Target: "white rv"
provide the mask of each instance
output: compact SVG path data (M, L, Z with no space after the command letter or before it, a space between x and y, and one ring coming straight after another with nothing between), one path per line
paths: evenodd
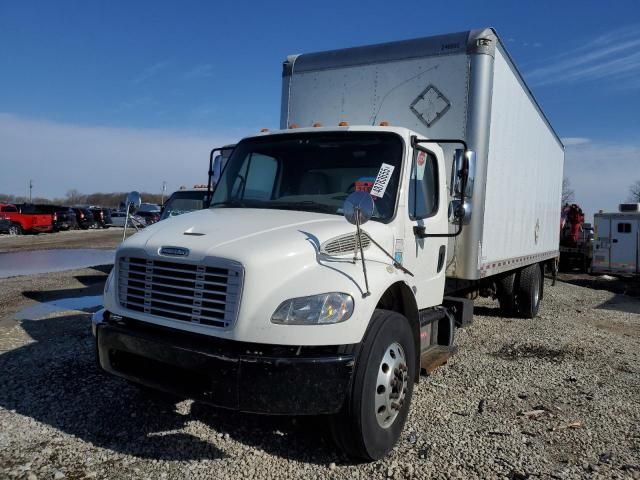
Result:
M592 273L600 274L629 275L636 275L640 273L640 203L619 204L619 212L609 213L598 213L594 215L595 235L593 246L593 257L591 269Z
M543 268L557 259L564 148L493 29L485 29L371 46L291 56L284 64L280 129L246 138L237 143L213 192L210 208L160 222L129 238L119 247L114 268L105 285L104 309L93 317L100 365L108 372L154 388L175 391L221 407L257 413L327 415L337 444L350 455L367 459L381 458L391 450L401 434L421 368L429 371L452 351L456 327L470 322L473 305L465 296L474 292L497 297L504 314L535 318L543 296Z

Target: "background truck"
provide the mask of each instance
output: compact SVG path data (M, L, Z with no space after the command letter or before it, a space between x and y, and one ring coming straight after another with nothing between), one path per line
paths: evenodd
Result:
M39 214L21 213L16 205L10 204L0 204L0 217L9 220L11 224L8 229L10 235L20 235L24 233L32 233L51 232L53 228L51 215L45 214Z
M590 271L592 256L593 228L590 223L585 223L585 217L583 212L579 205L575 204L565 204L562 208L561 218L560 239L560 247L559 270L564 271L576 268L583 272Z
M193 189L181 189L174 192L165 203L162 207L161 220L193 211L209 207L212 192L231 153L235 145L227 145L223 147L213 149L210 153L208 177L208 181L207 185L194 185Z
M104 309L93 316L100 365L106 371L149 387L179 392L218 406L250 412L278 414L327 414L336 444L351 456L374 460L388 453L400 436L421 370L431 371L452 353L456 327L471 322L473 303L467 297L478 294L497 297L505 314L535 318L543 295L543 267L557 259L564 153L563 147L493 29L486 29L372 46L292 56L284 63L280 130L242 139L235 147L213 192L210 208L163 221L129 238L117 251L115 266L105 286Z
M619 204L619 212L607 213L595 213L594 218L594 227L595 233L592 265L591 270L593 274L608 274L628 276L634 276L640 274L640 204L636 203Z

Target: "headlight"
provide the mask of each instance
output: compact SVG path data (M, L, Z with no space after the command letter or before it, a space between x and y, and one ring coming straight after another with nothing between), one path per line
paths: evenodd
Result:
M290 299L282 303L276 310L272 316L271 322L277 324L298 325L332 324L347 320L352 315L354 302L349 294L333 292L319 295Z

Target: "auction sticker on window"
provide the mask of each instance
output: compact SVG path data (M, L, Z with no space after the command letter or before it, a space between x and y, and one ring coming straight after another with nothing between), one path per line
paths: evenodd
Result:
M383 197L391 178L395 167L386 163L382 163L373 186L370 191L371 195L379 198Z

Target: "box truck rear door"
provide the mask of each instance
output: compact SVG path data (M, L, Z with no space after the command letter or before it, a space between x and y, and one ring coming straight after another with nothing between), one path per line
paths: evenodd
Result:
M612 239L611 250L611 266L613 270L625 273L634 273L638 271L637 259L638 241L638 224L636 220L622 218L612 220L612 230L611 235Z

